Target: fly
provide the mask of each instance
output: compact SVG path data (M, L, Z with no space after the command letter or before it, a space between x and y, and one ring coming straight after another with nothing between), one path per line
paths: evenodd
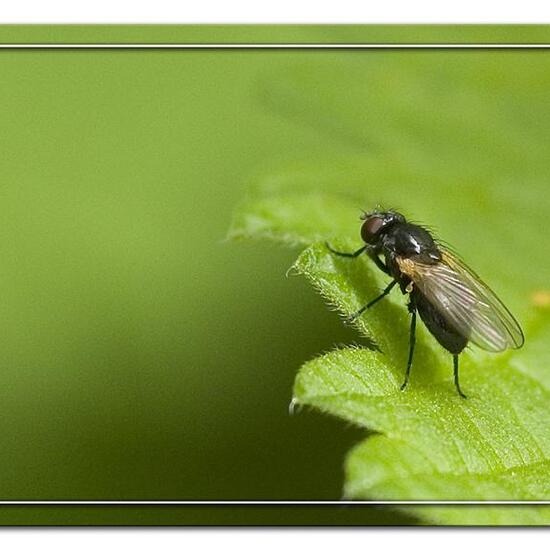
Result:
M427 229L419 225L407 222L403 215L395 211L373 211L362 216L361 237L366 244L354 253L337 252L327 245L330 251L339 256L354 258L366 253L383 272L393 278L380 295L369 302L350 317L351 322L386 296L397 284L402 293L409 296L408 310L411 314L409 352L405 378L400 390L404 390L408 383L413 360L417 313L440 345L452 354L455 386L460 396L466 398L459 384L459 355L469 343L491 352L501 352L509 348L520 348L525 341L521 327L506 307L489 287L447 247L436 240Z

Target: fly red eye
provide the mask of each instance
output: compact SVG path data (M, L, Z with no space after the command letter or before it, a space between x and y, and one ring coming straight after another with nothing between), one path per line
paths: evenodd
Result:
M361 236L363 240L367 243L372 244L376 241L378 231L384 226L384 220L379 217L371 217L366 220L363 224L361 228Z

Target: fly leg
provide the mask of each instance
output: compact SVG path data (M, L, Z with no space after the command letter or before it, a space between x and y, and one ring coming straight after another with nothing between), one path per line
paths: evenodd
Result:
M393 280L384 290L379 296L372 300L364 306L347 318L347 322L350 323L356 320L362 313L382 299L388 294L397 283L397 280Z
M371 246L367 245L352 253L340 252L333 249L327 242L326 245L330 252L342 257L355 258L366 251L369 256L383 272L389 274L389 270L376 253ZM380 295L371 301L347 318L346 322L351 323L356 320L359 316L376 303L387 295L397 283L397 280L393 280L384 290L381 295Z
M459 360L458 362L459 357L458 354L453 354L454 377L454 383L459 395L463 398L467 398L467 397L462 391L460 387L459 380Z
M371 248L370 247L367 251L367 252L369 256L375 263L380 270L389 275L391 275L387 266L380 258L375 249Z
M352 258L357 258L361 254L366 251L369 256L384 273L389 274L389 270L384 262L381 260L373 247L369 245L367 245L352 253L342 252L334 250L327 242L325 244L329 250L334 254L343 257Z
M368 248L368 245L367 245L352 253L344 252L340 252L333 249L327 242L326 245L329 250L330 251L336 255L343 257L352 258L356 258Z
M406 370L405 379L403 383L400 388L401 390L405 389L407 385L409 380L412 363L415 344L416 318L416 307L412 300L409 304L409 310L412 315L411 319L410 332L409 349L409 353Z

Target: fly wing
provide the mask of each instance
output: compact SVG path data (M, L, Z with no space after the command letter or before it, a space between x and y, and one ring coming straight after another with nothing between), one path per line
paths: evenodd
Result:
M520 348L524 342L524 336L518 323L506 307L488 286L467 266L449 250L440 245L442 260L434 264L423 263L412 258L399 258L398 263L403 273L410 277L416 287L437 309L455 330L479 347L488 351L499 352L509 348Z

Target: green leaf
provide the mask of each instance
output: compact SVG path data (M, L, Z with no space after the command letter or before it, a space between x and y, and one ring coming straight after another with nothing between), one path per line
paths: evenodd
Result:
M360 318L355 324L365 338L365 347L345 348L330 352L305 364L297 376L294 389L294 401L337 416L378 433L353 449L346 462L345 497L355 499L408 500L537 500L550 499L550 382L550 376L544 371L550 359L550 312L544 307L530 307L526 346L522 351L496 355L475 350L461 355L461 376L468 400L458 397L452 382L451 358L421 326L418 341L410 385L405 392L398 391L404 375L409 328L404 298L396 292ZM302 190L294 194L264 193L259 200L250 199L237 214L232 232L242 237L270 236L274 239L294 243L314 242L302 252L291 271L304 275L332 306L344 315L349 315L381 291L386 281L365 256L354 260L334 256L320 240L324 235L345 234L354 205L349 197ZM550 523L550 510L543 507L520 511L505 507L481 508L418 506L413 510L428 522L445 523ZM343 236L330 242L335 247L350 251L359 244L357 239Z
M550 210L546 197L550 164L550 111L541 97L550 78L549 56L479 54L475 56L430 54L424 56L378 54L335 64L299 65L267 86L264 101L270 108L328 135L349 149L333 157L294 165L266 177L236 211L230 234L234 238L268 239L305 248L291 270L306 277L332 307L345 317L379 294L389 281L365 256L352 260L330 254L323 241L340 250L351 251L360 248L358 213L380 204L401 209L410 219L437 224L437 235L453 244L519 318L527 337L523 349L494 355L471 348L461 355L461 383L469 398L462 400L453 387L451 358L420 325L410 385L400 392L408 350L409 322L405 299L397 290L354 323L364 339L361 346L339 348L306 363L295 378L294 401L363 427L372 434L350 452L345 464L345 496L354 499L399 500L550 500L550 256L541 250L540 228L546 225ZM446 506L417 505L406 508L430 524L550 524L550 506ZM338 81L343 95L325 83Z

